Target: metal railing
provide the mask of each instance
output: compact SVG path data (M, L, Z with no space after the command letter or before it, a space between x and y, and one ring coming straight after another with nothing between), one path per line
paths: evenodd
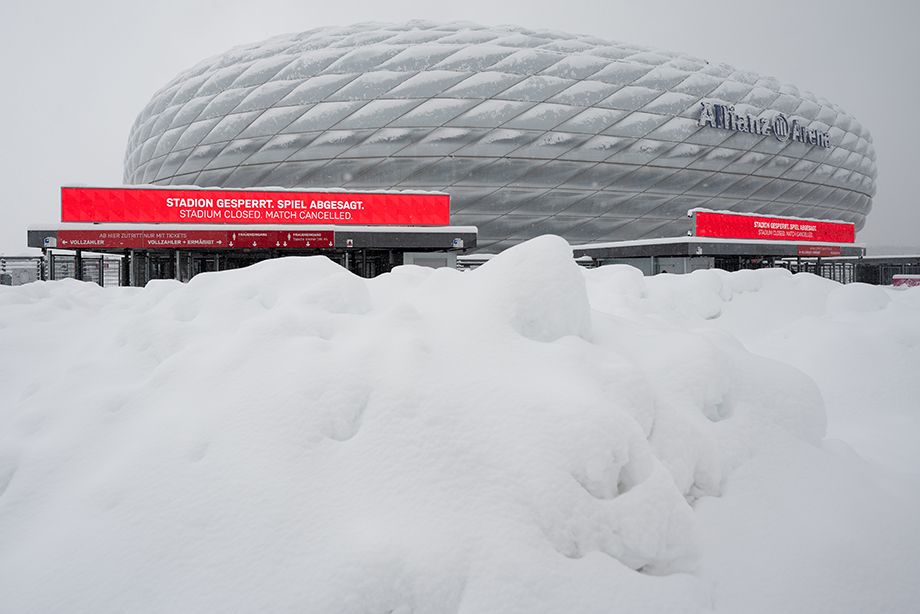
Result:
M81 279L106 287L122 286L121 273L121 258L117 256L91 255L82 255L79 259L73 254L61 254L50 252L45 256L0 256L0 285L17 286L39 280ZM80 265L80 275L76 274L78 261Z
M0 285L16 286L38 280L43 278L44 268L44 262L42 257L18 256L0 256Z

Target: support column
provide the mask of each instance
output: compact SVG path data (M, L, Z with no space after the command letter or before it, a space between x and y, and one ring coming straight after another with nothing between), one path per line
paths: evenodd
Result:
M75 267L74 276L75 280L83 281L82 250L75 250L74 261L74 269Z
M126 250L121 260L119 275L119 286L130 286L130 250Z

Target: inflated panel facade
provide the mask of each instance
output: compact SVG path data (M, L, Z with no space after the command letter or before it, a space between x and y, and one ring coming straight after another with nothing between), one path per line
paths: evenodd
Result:
M776 80L682 54L551 31L457 23L410 22L315 29L240 47L205 61L178 76L157 93L139 115L129 136L124 173L125 183L241 187L269 186L444 190L452 196L452 223L480 227L480 249L493 252L542 233L560 234L573 243L675 236L687 232L686 212L693 207L851 221L862 228L875 190L876 164L870 133L837 105ZM780 114L825 139L819 144L703 122L700 115L708 104L744 117L771 119Z

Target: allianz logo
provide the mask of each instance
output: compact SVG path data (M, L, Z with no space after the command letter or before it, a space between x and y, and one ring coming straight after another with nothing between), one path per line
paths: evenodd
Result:
M822 147L828 150L831 146L830 136L828 132L808 128L796 118L791 118L781 113L776 113L769 117L736 112L735 107L731 105L702 101L698 123L700 127L709 127L761 135L772 135L780 142L792 141Z

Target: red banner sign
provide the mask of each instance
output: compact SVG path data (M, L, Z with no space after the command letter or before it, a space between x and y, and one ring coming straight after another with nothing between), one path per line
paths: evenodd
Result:
M64 187L61 191L61 222L261 224L418 225L448 225L450 215L449 196L444 194L310 192L276 191L122 188L78 188Z
M231 231L187 230L178 231L128 230L62 230L57 232L57 247L65 249L272 249L318 249L334 247L334 231L297 231L249 230L237 232Z
M900 275L894 275L892 278L892 285L895 287L920 287L920 275L915 275L904 274Z
M826 257L841 256L841 248L837 246L811 245L801 245L797 247L797 255L805 257Z
M779 240L792 241L808 241L842 243L853 243L855 239L855 227L852 223L805 220L790 218L767 217L707 211L694 211L696 236L720 238Z

